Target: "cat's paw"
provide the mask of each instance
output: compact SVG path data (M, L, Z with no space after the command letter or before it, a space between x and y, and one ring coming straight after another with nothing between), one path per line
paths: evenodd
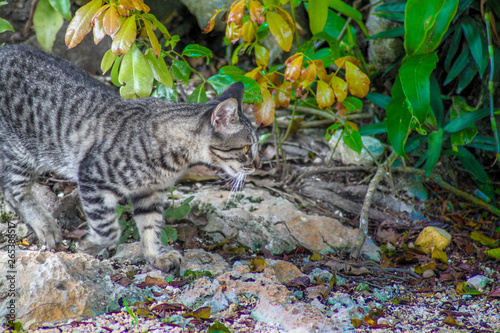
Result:
M169 272L173 271L178 270L181 264L182 259L182 255L178 252L173 250L167 253L161 254L152 258L146 258L149 263L156 268L161 270L165 272Z
M42 226L33 228L36 235L40 243L44 244L49 249L55 249L62 241L62 234L61 230L58 225L54 222L55 223L47 223Z
M103 248L97 245L93 242L92 243L91 239L88 234L88 233L83 236L82 236L77 245L77 250L78 252L82 252L93 256L96 256Z

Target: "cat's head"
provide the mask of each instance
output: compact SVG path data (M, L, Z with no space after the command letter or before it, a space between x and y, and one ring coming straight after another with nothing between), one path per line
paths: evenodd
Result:
M228 87L219 98L214 101L218 103L211 112L210 119L210 128L211 134L209 140L209 149L211 164L222 169L230 176L234 178L243 180L244 176L251 173L260 166L260 160L258 154L258 139L255 128L242 112L241 107L244 91L244 87L242 83L235 83Z

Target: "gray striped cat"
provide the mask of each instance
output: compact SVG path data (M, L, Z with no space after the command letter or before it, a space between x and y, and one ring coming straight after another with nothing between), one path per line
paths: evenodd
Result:
M150 264L165 271L178 268L182 257L177 251L168 251L162 244L159 238L163 225L164 192L175 183L189 166L203 164L222 168L229 176L237 178L254 171L259 162L256 130L242 113L241 106L244 89L242 83L236 83L227 88L219 98L203 104L174 103L154 98L125 100L78 68L56 57L31 48L7 45L0 48L0 188L6 201L35 232L39 240L49 248L54 248L61 240L61 231L55 220L37 201L30 188L41 173L51 172L78 183L82 205L90 228L77 245L80 250L95 255L102 249L116 244L121 232L116 215L116 207L119 200L126 199L132 203L136 223L140 233L144 255Z

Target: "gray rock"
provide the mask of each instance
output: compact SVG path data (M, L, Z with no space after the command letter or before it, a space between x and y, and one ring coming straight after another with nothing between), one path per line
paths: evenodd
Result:
M96 316L112 309L119 309L118 298L123 297L133 303L151 296L150 290L141 290L133 285L125 287L111 281L110 277L115 271L108 260L100 261L86 254L73 254L61 252L57 253L19 250L16 254L16 264L12 267L5 265L0 265L0 276L10 276L15 284L14 292L17 296L11 297L8 293L11 285L4 279L0 280L0 294L7 293L8 297L0 299L0 323L5 321L5 316L9 311L9 304L14 304L17 318L23 324L33 320L38 323L63 321L70 319L79 319ZM0 251L0 262L5 263L9 259L7 251Z
M367 136L362 136L362 142L364 146L359 154L350 148L340 137L342 131L336 131L328 143L334 152L332 156L335 160L341 161L343 165L357 165L370 166L376 164L373 158L378 159L384 153L385 147L378 139Z
M182 264L180 270L180 275L183 277L187 270L193 271L202 272L206 271L211 273L213 276L217 276L229 270L230 266L224 259L224 258L217 254L204 251L203 249L193 249L187 250L184 254Z
M382 39L369 40L369 45L368 54L370 62L375 68L377 70L383 73L404 53L404 46L401 38L384 38ZM400 24L381 17L374 13L380 2L376 0L370 0L371 5L369 18L367 19L366 26L370 33L372 35L394 28L400 25Z
M489 278L483 275L475 275L467 280L467 283L470 288L477 290L482 292L490 280Z
M331 253L340 250L351 250L355 246L358 233L357 229L352 229L341 224L338 220L323 216L307 215L299 210L290 202L280 197L271 196L267 191L247 185L244 192L233 194L232 199L228 199L231 192L208 187L202 188L195 194L195 198L191 204L192 209L191 214L197 215L198 220L202 215L208 221L202 228L214 242L219 242L229 237L236 236L236 242L242 246L257 251L265 248L274 254L286 253L302 245L312 250L324 253ZM362 249L362 253L375 260L379 257L378 247L368 238Z

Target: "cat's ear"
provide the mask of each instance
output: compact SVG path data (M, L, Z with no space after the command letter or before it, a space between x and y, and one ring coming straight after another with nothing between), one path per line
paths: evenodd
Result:
M241 109L242 100L244 95L244 87L243 83L239 82L235 82L237 83L234 83L224 90L224 91L218 99L218 100L222 101L226 100L230 98L234 98L238 101L238 105Z
M212 114L211 119L211 123L215 130L219 132L226 132L224 133L233 132L237 128L239 124L238 105L238 101L234 98L230 98L223 101L217 105Z

